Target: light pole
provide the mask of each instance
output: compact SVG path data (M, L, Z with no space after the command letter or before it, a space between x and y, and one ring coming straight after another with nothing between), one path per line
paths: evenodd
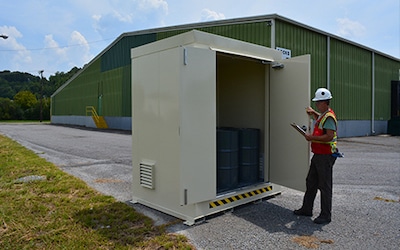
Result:
M43 118L43 102L42 104L43 100L43 83L42 78L43 80L43 74L44 70L41 70L37 72L39 73L41 78L40 81L41 85L40 102L40 122L42 122Z
M0 37L4 39L7 39L9 37L7 35L1 34Z

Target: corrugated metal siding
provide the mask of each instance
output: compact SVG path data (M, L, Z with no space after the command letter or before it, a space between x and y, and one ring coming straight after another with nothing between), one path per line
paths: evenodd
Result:
M334 97L332 104L339 119L346 120L371 120L372 104L372 53L368 51L353 45L335 39L331 39L330 47L331 49L330 63L331 67L330 72L330 87Z
M122 85L124 84L122 81L122 75L121 68L115 68L117 69L110 70L102 73L101 81L103 90L102 92L103 96L102 101L102 116L122 116Z
M52 115L85 115L85 106L95 106L97 109L98 101L98 84L100 77L100 60L97 60L89 66L75 79L63 89L63 90L53 97L52 104Z
M130 48L135 47L182 33L195 28L199 30L256 44L271 48L271 26L269 20L213 25L212 23L195 25L172 29L147 34L124 36L90 64L79 75L57 94L52 97L52 115L85 115L85 106L92 105L99 109L99 94L103 93L100 113L105 116L131 116L131 69ZM334 97L332 104L340 120L371 120L372 76L372 52L368 49L338 39L330 38L330 54L330 84ZM327 35L286 20L275 19L276 46L291 49L293 57L305 54L311 54L311 96L318 87L325 87L327 80ZM375 120L386 120L390 118L390 81L398 78L398 72L400 64L398 60L375 54Z
M384 57L380 55L375 55L375 109L375 120L389 120L391 117L391 81L400 79L399 78L400 62Z
M326 36L286 22L278 20L274 23L276 24L276 40L275 38L276 47L280 47L290 49L293 57L307 54L311 54L311 91L313 96L315 90L319 87L327 87L327 40Z
M100 57L93 62L82 72L59 93L52 98L52 115L85 115L85 106L94 106L99 114L105 116L110 116L127 117L131 116L131 69L130 48L136 47L156 40L156 34L147 34L129 37L124 37ZM102 95L101 101L98 97Z
M99 115L108 116L127 117L131 116L131 86L130 82L131 76L131 69L130 65L101 73L100 70L100 59L98 59L82 72L79 76L66 86L63 90L53 97L52 111L52 115L85 115L85 106L94 106L96 109ZM99 96L102 96L100 101Z
M103 116L110 116L127 117L131 116L131 83L131 68L129 64L128 66L122 67L102 73L103 95L102 102Z
M263 22L249 23L234 24L217 26L201 27L195 28L198 30L214 34L239 40L256 44L268 47L270 47L271 41L271 27L267 21ZM186 29L184 30L175 30L163 32L159 32L157 35L157 40L159 40L192 30L193 29Z
M122 116L126 117L130 117L132 116L131 93L131 78L132 80L131 73L132 69L131 68L131 64L130 64L122 68L121 69L123 86L122 87L122 106L121 110L122 112Z
M136 47L152 42L156 41L156 34L152 33L148 34L129 36L125 36L101 56L101 72L117 68L126 66L131 64L130 49Z
M131 117L131 64L130 49L136 47L156 41L156 33L149 33L151 34L146 34L130 36L125 36L120 40L106 52L101 56L101 80L103 97L101 106L102 110L101 114L104 116Z

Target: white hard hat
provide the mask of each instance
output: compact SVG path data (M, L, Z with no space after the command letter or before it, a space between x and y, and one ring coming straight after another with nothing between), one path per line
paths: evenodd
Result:
M315 97L311 100L314 101L320 101L333 99L332 98L331 92L328 89L324 88L318 88L315 93Z

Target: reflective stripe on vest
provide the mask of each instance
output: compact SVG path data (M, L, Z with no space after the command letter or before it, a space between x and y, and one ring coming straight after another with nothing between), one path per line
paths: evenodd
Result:
M334 132L334 136L332 140L328 142L314 141L313 140L311 144L312 152L316 154L332 154L336 152L337 150L337 134L335 130ZM325 122L328 117L332 117L334 120L337 129L337 121L335 113L329 107L329 110L322 116L318 118L315 124L313 134L315 136L320 136L324 134L323 127L323 126Z

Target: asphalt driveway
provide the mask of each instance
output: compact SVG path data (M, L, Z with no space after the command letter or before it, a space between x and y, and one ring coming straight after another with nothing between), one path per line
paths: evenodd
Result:
M282 194L272 199L239 207L232 211L208 218L205 222L189 227L179 223L169 227L169 231L184 234L189 238L198 249L306 249L314 246L320 249L398 249L400 240L400 137L384 136L364 137L339 139L339 147L346 157L338 160L334 167L333 217L329 225L316 225L310 219L293 215L292 211L301 205L303 193L290 189L284 189ZM63 170L85 181L88 185L105 194L113 196L118 200L129 203L131 196L132 170L131 161L131 133L117 131L103 131L43 124L10 124L0 123L0 133L13 139L58 166ZM176 219L135 203L134 208L154 219L158 225ZM316 202L316 217L319 207L319 196Z

